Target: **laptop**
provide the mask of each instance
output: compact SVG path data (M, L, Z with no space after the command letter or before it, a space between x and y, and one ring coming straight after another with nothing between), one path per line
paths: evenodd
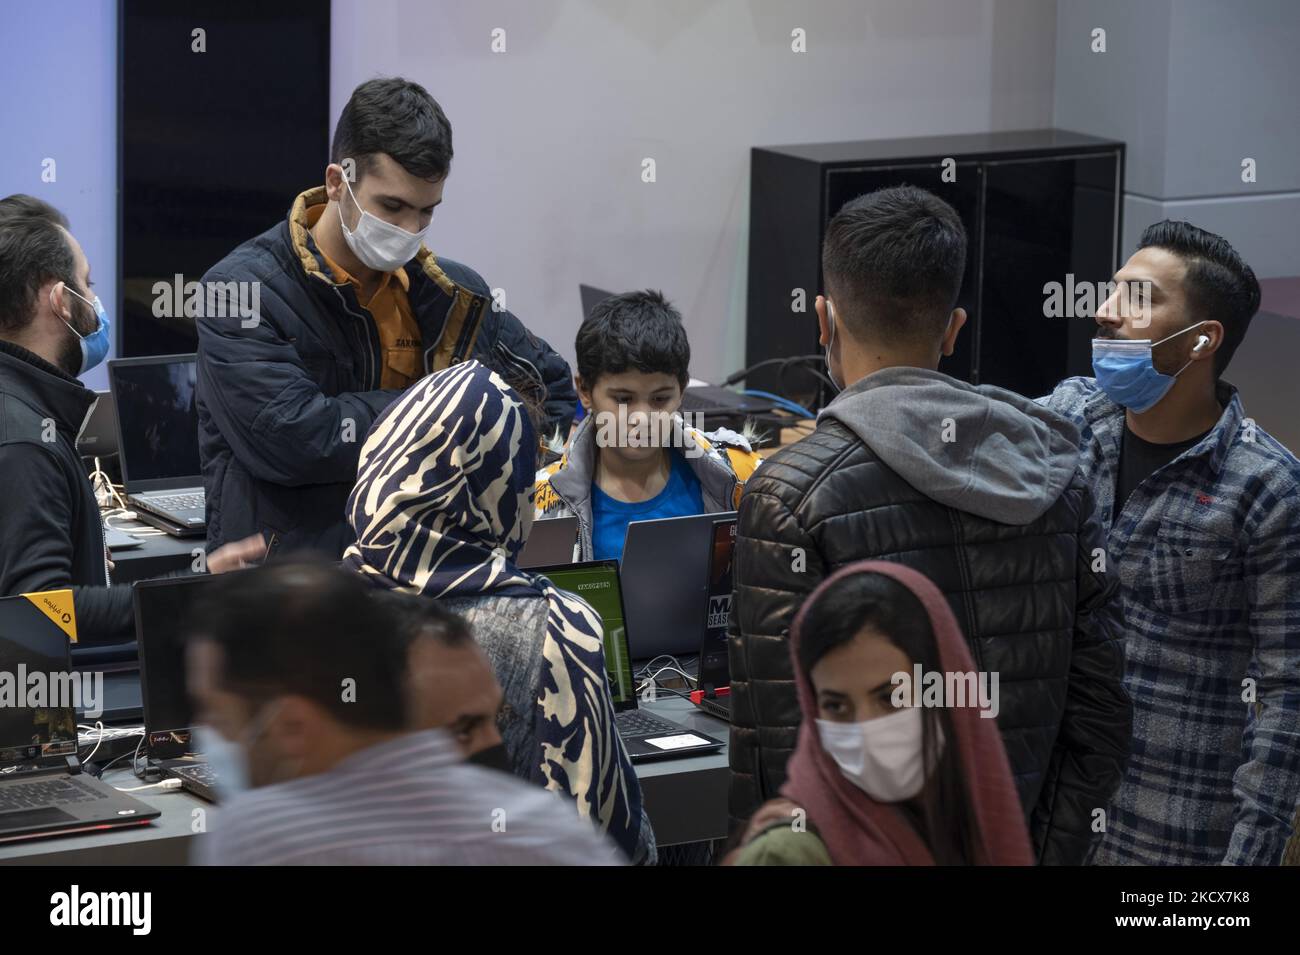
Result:
M640 521L628 523L621 568L628 617L639 622L630 636L634 659L649 659L662 654L677 656L698 653L706 614L709 565L715 521L735 518L735 511Z
M572 562L575 558L578 528L577 517L571 515L536 520L532 523L528 538L516 562L520 568L529 569Z
M117 410L121 470L128 501L141 520L179 537L202 536L206 530L204 493L200 470L196 400L196 369L194 353L109 360L110 385Z
M147 824L162 812L85 773L80 762L76 706L90 694L78 691L83 683L73 675L69 649L77 634L71 589L0 598L0 686L5 704L0 706L0 843L55 835L90 832Z
M105 458L118 453L118 429L115 403L111 391L96 392L97 398L76 439L77 452L83 457L92 457Z
M690 694L692 702L713 716L730 721L730 705L728 639L728 629L732 600L733 583L732 566L737 522L735 518L714 521L709 561L706 618L699 653L697 689Z
M193 739L194 712L186 684L184 630L195 602L213 579L209 574L138 581L132 590L140 665L140 684L145 734L145 753L150 765L160 771L164 778L180 778L184 790L215 803L215 773L195 750Z
M600 560L539 569L535 572L549 578L558 588L582 597L602 619L606 667L615 709L619 734L631 759L635 762L646 761L719 750L725 744L720 740L640 709L629 648L628 619L624 614L619 568L615 560Z

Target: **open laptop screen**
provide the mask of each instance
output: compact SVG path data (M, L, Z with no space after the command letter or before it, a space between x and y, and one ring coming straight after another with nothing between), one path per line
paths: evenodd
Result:
M604 651L606 667L614 703L618 710L633 708L637 705L635 684L628 644L617 562L611 560L586 562L549 568L539 568L535 572L548 578L559 588L583 598L600 617L604 628Z
M0 600L0 768L29 763L38 764L46 759L77 753L77 738L74 692L70 684L72 676L67 635L31 605L26 595Z
M208 575L193 576L140 582L134 586L134 600L137 636L140 660L142 705L149 753L159 759L188 753L194 714L186 683L184 637L195 602L201 597L204 587L214 579Z
M195 355L189 354L110 361L110 382L116 406L120 437L119 446L123 479L129 491L164 490L200 484Z

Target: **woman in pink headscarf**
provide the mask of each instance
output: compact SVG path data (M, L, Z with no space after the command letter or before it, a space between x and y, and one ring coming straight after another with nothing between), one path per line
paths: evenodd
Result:
M1024 816L994 718L982 717L978 695L961 705L916 705L910 690L902 692L892 677L903 672L913 682L917 663L925 674L974 674L974 664L952 612L936 586L921 573L891 562L864 561L841 568L813 590L794 621L790 646L803 721L781 798L765 805L754 815L738 849L726 859L731 864L933 865L937 864L1032 865L1033 859Z

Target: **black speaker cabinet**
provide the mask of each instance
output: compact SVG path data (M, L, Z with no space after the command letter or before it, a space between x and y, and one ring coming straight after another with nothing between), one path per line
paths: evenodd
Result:
M768 359L821 352L813 300L823 290L821 246L827 221L850 199L883 187L906 184L924 187L954 205L969 235L967 265L958 304L970 314L952 356L942 362L939 370L965 381L998 385L1031 397L1044 394L1065 376L1090 373L1090 344L1095 327L1090 317L1044 317L1045 284L1059 282L1068 300L1070 282L1108 282L1118 264L1125 144L1054 128L997 133L756 148L752 150L746 366ZM777 391L815 407L828 399L815 378L792 367L778 378L778 366L769 366L749 377L748 387ZM795 312L795 289L805 290L806 311Z

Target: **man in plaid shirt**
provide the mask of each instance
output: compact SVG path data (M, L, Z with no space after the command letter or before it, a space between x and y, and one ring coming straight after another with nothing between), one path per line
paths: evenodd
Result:
M1126 685L1134 704L1134 740L1126 774L1107 815L1092 861L1097 864L1278 864L1291 833L1300 789L1300 461L1244 414L1236 388L1219 379L1259 306L1259 286L1252 271L1224 239L1183 222L1164 221L1145 230L1137 251L1115 276L1116 291L1098 311L1092 362L1097 378L1070 378L1040 401L1074 421L1081 431L1081 466L1089 476L1108 537L1107 564L1121 579L1125 617Z

